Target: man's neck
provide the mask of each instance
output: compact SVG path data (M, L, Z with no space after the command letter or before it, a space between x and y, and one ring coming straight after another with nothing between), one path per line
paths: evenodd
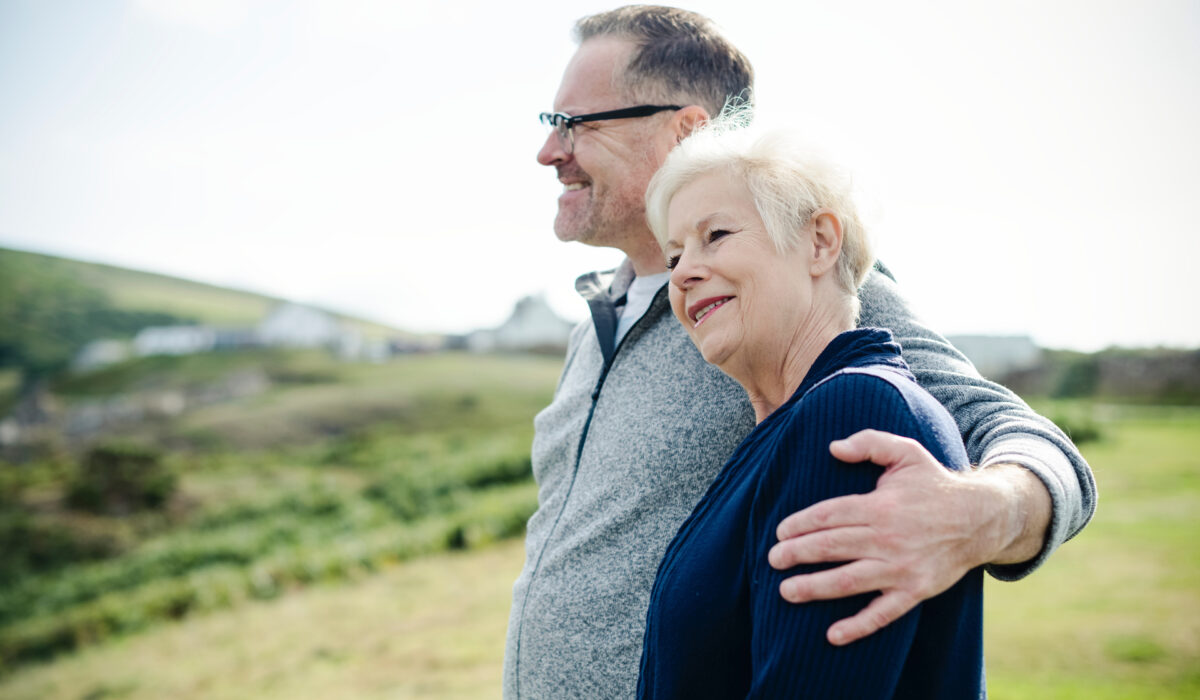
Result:
M644 236L640 236L630 245L623 246L621 249L632 262L635 274L640 277L656 274L666 271L665 260L662 250L652 235L647 232Z

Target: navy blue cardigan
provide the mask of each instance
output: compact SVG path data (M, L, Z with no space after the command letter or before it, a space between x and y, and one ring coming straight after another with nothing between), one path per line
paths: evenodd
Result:
M923 444L941 463L963 469L968 462L957 428L948 413L914 381L888 331L861 329L841 334L823 351L794 395L752 431L736 450L667 549L657 575L649 607L638 691L641 698L972 698L984 696L982 630L982 569L972 570L959 583L873 635L844 647L833 647L824 636L831 623L859 612L875 594L795 605L781 599L778 586L785 577L833 565L801 565L783 573L770 568L766 553L776 541L775 528L784 517L818 501L841 495L872 491L881 469L871 464L846 464L830 456L828 443L869 427L909 437Z

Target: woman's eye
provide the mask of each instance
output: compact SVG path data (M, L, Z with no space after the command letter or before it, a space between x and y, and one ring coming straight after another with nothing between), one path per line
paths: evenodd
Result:
M709 241L712 242L717 240L723 237L731 234L732 232L722 229L718 229L713 231L709 233Z
M666 264L666 269L671 270L675 269L679 262L680 256L676 255L668 257Z

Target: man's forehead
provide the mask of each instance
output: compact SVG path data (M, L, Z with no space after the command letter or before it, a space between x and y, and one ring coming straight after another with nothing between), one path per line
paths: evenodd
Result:
M566 67L554 104L554 110L570 113L582 113L615 107L614 100L619 96L616 81L617 70L626 64L633 45L626 40L607 36L588 39L582 43Z

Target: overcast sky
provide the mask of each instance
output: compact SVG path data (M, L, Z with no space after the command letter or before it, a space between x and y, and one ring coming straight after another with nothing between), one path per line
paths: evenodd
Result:
M558 243L551 230L560 184L534 158L545 134L535 115L549 107L571 52L570 26L577 17L615 5L591 2L461 2L150 0L0 0L0 245L155 271L308 301L416 331L460 331L500 323L521 295L543 292L559 312L578 320L587 310L572 292L575 275L620 262L619 252ZM868 195L876 247L922 316L943 333L1028 333L1042 345L1090 350L1113 344L1200 346L1199 222L1192 210L1200 196L1200 2L758 2L687 2L716 21L756 65L760 121L798 129L852 169Z

